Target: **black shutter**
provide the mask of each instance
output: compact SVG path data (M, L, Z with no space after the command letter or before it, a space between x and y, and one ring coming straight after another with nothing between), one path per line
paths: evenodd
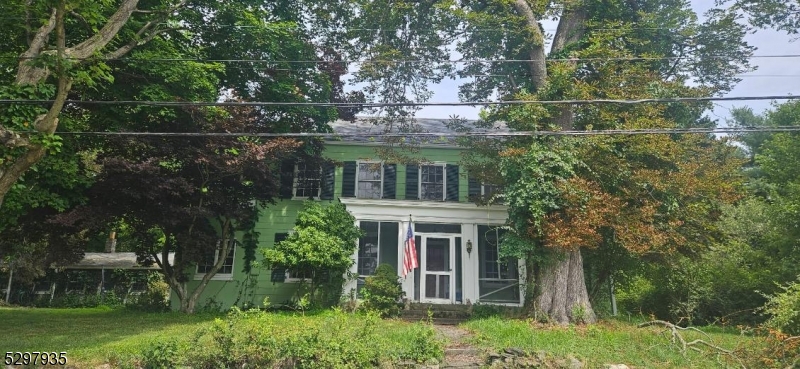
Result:
M272 269L270 281L274 283L275 282L284 282L286 278L286 272L285 268L279 266ZM274 238L274 243L276 244L284 240L288 237L288 233L275 233Z
M470 175L468 178L468 196L470 201L475 201L481 194L481 185L479 181Z
M320 199L327 200L332 200L334 196L335 180L335 166L331 163L324 163L322 166L322 175L321 188Z
M447 164L445 169L446 171L446 201L459 201L459 169L458 165Z
M383 192L382 197L384 199L396 199L396 176L397 164L385 164L384 168Z
M293 197L294 175L294 163L291 161L282 161L280 169L280 189L279 194L281 199L290 199Z
M408 200L415 200L419 199L419 166L415 165L407 165L406 170L406 187L405 198Z
M342 197L356 197L356 177L357 163L354 161L345 161L343 170L342 191Z

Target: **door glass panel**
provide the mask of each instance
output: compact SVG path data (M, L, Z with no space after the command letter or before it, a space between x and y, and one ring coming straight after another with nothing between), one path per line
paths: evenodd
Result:
M438 238L427 238L426 253L426 271L431 272L448 272L451 270L450 261L450 239Z
M437 275L427 274L425 282L425 298L437 298L437 292L436 294L437 284Z
M438 287L438 294L437 298L448 299L450 298L450 275L439 275L438 282L439 282Z

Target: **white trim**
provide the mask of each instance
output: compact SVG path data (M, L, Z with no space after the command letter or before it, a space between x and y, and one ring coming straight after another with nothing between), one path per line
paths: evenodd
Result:
M434 162L430 163L422 164L418 166L418 176L417 183L418 191L417 198L423 201L447 201L447 162ZM439 166L442 167L442 197L440 200L426 199L422 199L422 167L426 167L424 166L433 167Z
M461 236L454 234L427 234L423 233L418 235L421 237L421 244L418 250L421 254L421 262L419 266L420 270L420 301L424 303L455 303L456 299L456 291L455 254L455 238ZM449 252L449 258L448 262L450 266L450 271L431 272L427 271L427 243L429 238L444 239L448 240ZM425 296L426 292L426 275L449 276L449 298L429 298Z
M306 200L310 198L316 200L320 200L323 180L322 166L320 166L319 171L319 185L315 196L296 196L296 192L298 188L299 172L299 163L295 163L293 173L292 196L292 200ZM301 163L305 166L308 165L305 163ZM306 168L306 173L308 170Z
M223 273L219 271L212 276L209 280L220 281L232 281L233 279L234 270L236 263L236 255L237 241L232 239L233 244L230 251L232 254L231 273ZM198 272L200 264L196 264L195 267L195 271L194 280L202 280L207 273L202 273ZM214 253L214 265L217 263L219 256L218 248ZM224 263L220 268L220 271L224 267Z
M283 283L299 283L303 282L307 280L307 278L305 278L291 277L291 273L289 269L284 270L285 276Z
M360 169L361 164L375 164L379 165L380 175L380 192L379 199L382 199L384 194L385 174L384 162L377 160L356 160L355 188L355 198L359 198L359 186L360 179L359 175L361 170ZM374 179L373 181L364 181L374 183Z
M480 206L470 203L444 202L434 202L422 200L388 200L340 198L340 200L357 220L388 221L408 223L409 215L413 215L413 222L445 223L466 224L472 223L477 224L502 225L507 220L508 208L503 205Z

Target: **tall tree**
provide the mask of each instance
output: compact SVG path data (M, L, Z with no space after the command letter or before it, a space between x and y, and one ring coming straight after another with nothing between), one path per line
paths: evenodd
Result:
M0 208L7 193L25 172L38 163L58 138L53 136L59 124L59 119L74 82L91 86L109 77L104 64L96 59L114 59L124 56L136 47L175 29L175 19L181 19L188 0L166 0L139 4L139 0L124 0L114 5L81 0L60 0L55 2L43 1L7 2L2 5L3 13L9 16L3 18L3 27L6 33L4 57L16 56L16 66L9 68L13 73L4 72L10 87L6 87L5 98L22 99L53 99L48 108L36 108L14 105L6 108L8 112L0 123L0 156L7 158L0 166Z
M743 42L745 27L737 23L735 13L715 9L702 24L686 1L619 1L567 0L559 1L441 1L426 7L449 11L458 17L457 24L440 15L427 17L417 11L424 5L411 1L392 2L391 12L374 20L382 32L402 36L412 22L428 22L443 36L437 37L426 28L413 35L432 35L432 41L413 43L420 39L409 36L411 51L403 52L402 43L382 43L380 38L358 41L362 49L379 50L414 60L415 65L434 67L441 61L439 53L454 43L464 61L455 73L469 80L460 87L461 98L467 101L498 100L547 100L607 98L628 99L683 96L708 96L729 90L737 81L736 74L748 70L747 58L753 50ZM709 138L677 138L661 136L648 138L589 140L525 138L496 142L471 140L467 161L472 172L495 169L479 177L505 186L505 200L509 207L509 224L513 230L503 243L502 250L528 259L538 288L534 305L557 322L594 319L585 284L581 246L594 247L612 243L620 223L611 222L616 212L598 208L600 204L617 204L625 219L638 223L623 246L645 250L675 249L684 234L693 238L691 229L700 228L714 219L716 202L730 199L730 186L703 189L696 178L720 163L727 170L731 163L723 145ZM529 105L488 107L482 114L488 125L501 121L516 131L707 126L714 123L701 117L708 104L630 105ZM661 181L659 176L684 178L681 183L692 184L686 191ZM551 39L542 23L554 17L559 22ZM417 80L400 77L391 82L409 89ZM693 152L708 161L696 166L687 162ZM707 206L688 205L704 196L713 197ZM380 85L384 76L361 74L369 81ZM602 161L626 166L630 171L608 172L615 167ZM578 224L577 220L590 216L599 221L595 224ZM727 172L708 172L709 178L727 178ZM580 237L562 238L576 230ZM694 145L701 145L706 152L695 152ZM695 213L682 207L705 209ZM427 97L414 89L417 98Z

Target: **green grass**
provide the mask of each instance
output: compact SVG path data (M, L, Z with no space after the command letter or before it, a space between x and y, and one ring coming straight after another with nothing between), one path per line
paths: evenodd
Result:
M36 351L59 352L66 351L70 364L80 367L90 367L110 362L113 366L129 367L141 360L142 352L156 342L177 341L180 352L189 355L198 350L217 350L221 349L210 339L213 326L226 327L230 324L225 314L207 315L189 315L177 313L146 313L123 309L95 308L64 309L28 308L0 308L0 322L4 323L7 334L0 335L0 350L25 352ZM325 311L302 315L298 313L286 312L245 315L238 324L245 324L234 330L248 336L252 334L279 338L296 337L303 332L321 332L321 336L335 336L350 332L349 337L370 337L359 344L375 347L387 361L398 360L399 356L421 345L413 340L419 336L420 325L401 321L371 319L374 324L370 329L365 316ZM192 347L194 341L202 332L206 332L199 342L201 347ZM243 343L241 349L245 352L252 352L251 347ZM239 343L249 341L248 337L236 337ZM362 329L368 329L373 333L359 336Z
M141 349L157 339L172 338L185 342L201 327L206 326L215 318L210 315L190 315L175 313L148 313L126 310L103 308L63 309L27 308L0 308L0 320L5 328L4 334L0 334L0 352L15 351L25 352L36 351L59 352L66 351L70 363L99 364L97 363L125 361L139 353Z
M474 333L473 343L484 348L497 351L507 348L517 348L530 352L544 351L554 356L563 358L573 356L581 360L590 368L600 368L607 364L625 364L631 367L644 368L700 368L733 367L739 366L726 355L719 355L715 352L704 347L702 352L687 350L684 356L678 345L672 344L668 333L664 334L664 329L659 327L637 328L634 323L615 321L605 321L589 326L550 326L538 324L525 320L509 320L493 317L468 322L463 326ZM701 339L729 350L740 349L758 341L754 338L740 335L739 333L710 326L707 336L697 332L681 331L687 342L696 339Z

